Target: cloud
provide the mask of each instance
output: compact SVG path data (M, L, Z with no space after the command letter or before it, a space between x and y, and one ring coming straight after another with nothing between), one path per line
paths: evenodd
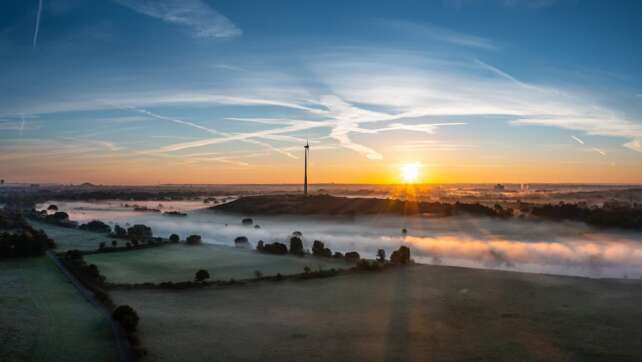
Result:
M32 48L35 49L37 44L41 16L43 3L43 0L38 0L38 6L36 16L35 28L34 31L32 43Z
M498 5L503 7L510 8L524 7L532 9L540 9L550 7L554 5L560 1L558 0L497 0L489 2L490 1L476 0L444 0L444 2L454 7L459 10L467 6L474 5L486 5L490 3Z
M394 30L410 34L415 38L424 36L433 40L460 46L488 50L498 50L497 45L492 40L477 36L463 33L440 27L427 23L422 24L405 21L378 20L377 23L388 27Z
M634 151L638 152L642 152L641 142L640 139L635 139L623 144L623 146Z
M575 136L571 135L570 137L578 143L582 145L586 144L584 142L584 141L579 138Z
M603 156L606 156L606 152L605 152L602 150L596 147L592 147L591 149L596 152Z
M242 31L227 18L202 0L113 0L118 3L139 13L152 17L160 19L166 22L188 27L192 30L194 36L205 38L228 38L242 35Z

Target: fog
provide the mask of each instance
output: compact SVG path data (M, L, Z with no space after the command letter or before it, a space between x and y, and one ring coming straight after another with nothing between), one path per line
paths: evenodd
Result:
M129 202L152 207L162 204L162 211L179 210L189 213L186 217L168 216L157 213L137 212L123 206L124 202L54 202L75 221L84 222L96 219L123 226L142 223L152 227L155 235L165 237L174 232L184 238L190 234L200 234L207 243L231 245L237 236L246 236L254 245L258 240L285 242L293 231L302 231L305 248L310 248L314 240L321 240L334 251L358 251L362 256L373 257L378 249L385 249L388 255L402 244L411 247L414 260L422 263L595 277L642 278L642 233L596 229L581 223L569 222L543 222L466 217L433 218L380 216L345 219L310 217L253 217L255 224L260 224L260 229L241 225L241 216L218 213L202 209L206 205L196 201L166 202ZM402 227L407 229L407 235L401 232Z

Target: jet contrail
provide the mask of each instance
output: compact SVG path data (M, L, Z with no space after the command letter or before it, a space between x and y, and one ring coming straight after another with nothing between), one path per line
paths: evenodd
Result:
M35 49L37 42L38 35L39 29L39 25L41 16L43 0L38 0L38 7L36 20L34 33L32 45L33 49Z
M571 138L580 144L584 145L585 144L584 141L579 138L575 136L571 135Z

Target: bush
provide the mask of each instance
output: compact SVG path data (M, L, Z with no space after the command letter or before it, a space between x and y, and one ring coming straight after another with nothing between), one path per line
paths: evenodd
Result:
M138 315L134 309L128 305L121 305L114 310L112 314L112 318L120 323L123 328L128 332L132 332L136 330L139 320Z
M292 236L290 239L290 253L294 255L302 256L304 255L303 244L303 243L300 237L296 236Z
M202 239L200 235L195 235L195 234L187 237L186 242L189 245L198 245L202 243Z
M200 282L202 282L210 278L210 275L208 271L203 269L199 270L195 273L195 281Z
M171 243L178 243L180 241L180 237L176 234L171 234L173 235L170 235L169 239Z

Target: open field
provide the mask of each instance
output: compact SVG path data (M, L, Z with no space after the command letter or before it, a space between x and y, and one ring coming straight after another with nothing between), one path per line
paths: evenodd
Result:
M309 266L313 271L318 269L345 268L351 266L342 260L338 260L308 256L303 258L292 256L280 256L264 254L252 250L216 245L208 245L190 246L182 244L175 244L166 246L123 252L94 254L85 256L85 260L91 264L96 264L103 275L107 277L107 282L116 283L134 283L171 281L176 282L193 280L195 272L200 269L208 270L213 280L221 280L254 278L257 270L268 276L280 273L284 275L304 272L304 266Z
M34 228L44 230L50 238L54 239L57 245L56 250L57 252L75 249L82 250L96 250L101 242L105 242L107 245L111 245L112 238L110 238L104 234L69 228L62 227L41 222L30 219L29 222Z
M353 274L328 279L261 283L245 287L171 291L149 290L121 290L113 292L116 302L131 304L141 315L140 336L150 352L148 360L158 361L255 360L297 361L301 360L368 361L415 360L501 360L508 361L549 360L642 360L642 308L642 285L640 281L602 280L434 266L416 266L405 270L395 270L383 273Z
M97 310L82 297L48 257L5 261L0 261L0 361L113 361L117 360L110 322Z

